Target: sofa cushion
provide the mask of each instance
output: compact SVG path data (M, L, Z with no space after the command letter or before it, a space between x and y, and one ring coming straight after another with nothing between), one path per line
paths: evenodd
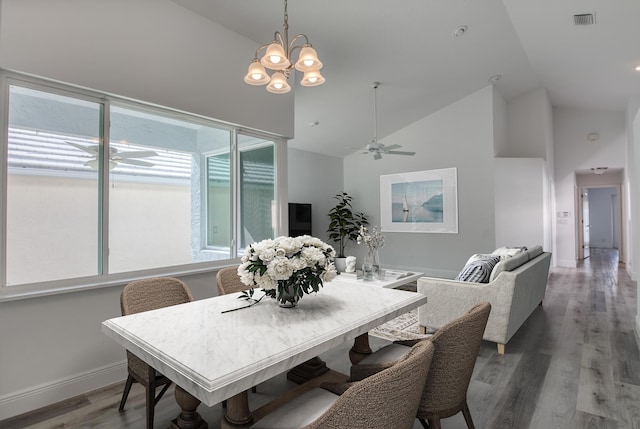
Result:
M506 258L507 257L511 257L523 252L527 251L527 247L525 246L521 246L523 247L502 247L498 248L492 252L493 255L497 255L502 257L502 259Z
M520 253L514 256L503 259L496 265L490 275L489 281L493 281L502 271L511 271L516 268L529 261L528 253L524 252L525 253Z
M495 255L474 255L465 266L456 278L456 280L469 282L488 283L490 278L493 268L500 262L500 257Z
M529 257L529 260L531 260L543 253L543 251L542 246L538 245L533 247L526 252Z

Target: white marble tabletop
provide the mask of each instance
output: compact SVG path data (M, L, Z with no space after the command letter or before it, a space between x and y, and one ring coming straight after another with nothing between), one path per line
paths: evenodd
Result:
M304 296L295 309L280 308L275 300L266 297L256 306L226 313L221 311L246 305L246 301L237 299L238 294L231 294L107 320L102 325L103 332L145 361L207 405L211 406L281 373L406 312L426 303L426 296L418 293L382 288L375 288L338 279L324 285L318 293ZM256 291L258 297L263 293Z

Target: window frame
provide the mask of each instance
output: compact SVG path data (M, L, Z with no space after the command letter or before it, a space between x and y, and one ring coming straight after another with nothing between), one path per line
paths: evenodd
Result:
M237 139L239 134L249 135L270 140L274 143L274 170L276 209L276 236L287 229L282 212L282 197L286 198L286 151L287 140L281 136L228 123L199 115L124 97L38 77L0 69L0 105L4 108L0 118L0 127L3 131L0 153L0 176L3 180L0 189L0 302L9 301L116 286L138 279L155 276L184 276L210 272L225 266L237 264L239 260L238 250L239 206L239 159ZM104 154L109 153L110 129L104 125L110 123L110 106L117 106L138 109L168 117L223 129L230 131L231 171L231 227L230 259L186 264L109 274L108 250L109 246L109 179L108 158ZM99 157L102 167L99 171L99 213L100 221L98 262L100 269L98 275L7 286L6 266L7 262L8 132L10 85L18 86L99 103L102 111L100 128L103 141ZM206 174L200 171L201 196L206 186ZM202 204L201 223L206 215L206 204ZM202 251L209 249L204 245Z

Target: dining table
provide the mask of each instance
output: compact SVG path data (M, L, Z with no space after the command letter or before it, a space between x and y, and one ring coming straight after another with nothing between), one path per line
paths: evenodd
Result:
M172 428L207 428L206 424L195 410L201 402L210 407L227 399L227 409L221 423L222 427L247 427L254 419L248 404L246 391L262 382L313 360L319 355L347 341L355 341L348 355L354 363L370 353L367 331L426 303L427 297L419 293L378 287L338 279L323 284L318 293L304 295L295 308L281 308L274 299L268 297L256 302L264 292L256 289L253 301L243 300L239 293L219 296L130 315L113 318L102 322L102 332L174 382L176 400L182 411L172 423Z

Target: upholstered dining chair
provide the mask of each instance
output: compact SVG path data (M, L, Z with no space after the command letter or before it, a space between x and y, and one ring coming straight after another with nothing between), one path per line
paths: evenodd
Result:
M193 301L192 295L186 284L178 279L165 277L138 280L131 282L123 289L120 299L122 315L128 315ZM137 382L144 386L146 391L146 429L153 429L155 406L170 386L171 381L132 353L127 350L128 376L118 411L123 411L133 382ZM156 388L163 387L156 397Z
M443 326L435 332L433 336L425 339L395 342L380 349L367 357L351 368L350 380L360 380L390 366L406 354L410 347L420 342L432 342L435 347L435 352L416 416L425 428L434 429L441 429L440 420L462 412L469 429L475 429L467 402L467 392L491 308L490 303L486 302L472 307L467 313Z
M251 426L252 429L291 429L295 428L310 429L410 429L415 421L415 415L434 353L434 345L429 342L421 342L414 347L394 365L361 381L353 383L331 383L322 388L312 389L286 403Z

